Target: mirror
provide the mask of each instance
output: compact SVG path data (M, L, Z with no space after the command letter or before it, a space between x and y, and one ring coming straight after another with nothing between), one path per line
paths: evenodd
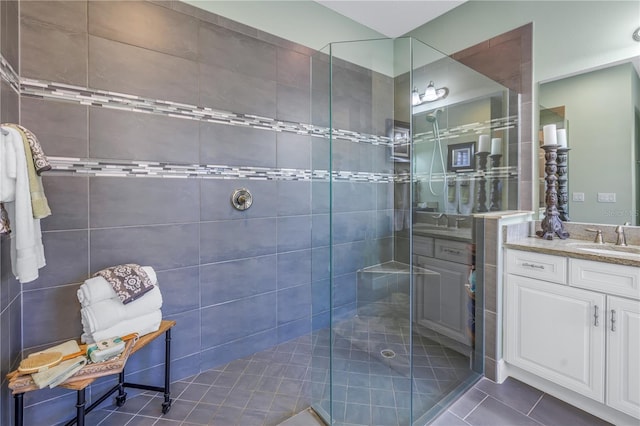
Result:
M633 225L639 225L640 175L640 81L639 70L635 68L632 62L626 62L556 80L539 85L538 96L540 107L540 130L544 124L557 124L558 128L566 128L569 151L568 156L568 212L572 222L619 224L627 222ZM539 155L540 178L544 177L544 159ZM540 185L540 205L544 207L544 186Z

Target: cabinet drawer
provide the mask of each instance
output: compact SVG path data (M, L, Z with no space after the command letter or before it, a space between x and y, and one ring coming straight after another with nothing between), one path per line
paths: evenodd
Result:
M463 242L435 239L435 256L436 258L466 265L471 265L471 251L468 244Z
M539 253L507 249L505 259L507 273L563 284L567 284L566 271L567 273L567 258Z
M413 242L414 254L422 256L430 257L434 257L434 239L429 237L417 236L413 236Z
M610 294L640 299L640 268L625 265L621 265L578 259L569 259L569 285Z

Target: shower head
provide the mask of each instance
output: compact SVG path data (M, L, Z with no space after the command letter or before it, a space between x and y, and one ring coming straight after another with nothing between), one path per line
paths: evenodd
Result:
M427 121L431 123L433 123L437 122L437 119L438 115L442 113L442 109L436 109L436 110L430 113L427 113L426 118Z

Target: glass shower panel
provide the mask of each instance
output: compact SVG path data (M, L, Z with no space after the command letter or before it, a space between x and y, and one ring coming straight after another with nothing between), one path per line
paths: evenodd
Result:
M312 233L313 349L311 390L314 410L330 425L423 425L482 374L483 358L483 275L476 270L476 245L474 224L488 211L515 207L512 188L517 188L517 116L511 116L517 95L415 39L403 38L333 43L317 53L311 60L312 210ZM495 152L478 153L480 135L495 141ZM431 81L441 98L427 101L425 92ZM412 104L412 90L418 90L418 103Z

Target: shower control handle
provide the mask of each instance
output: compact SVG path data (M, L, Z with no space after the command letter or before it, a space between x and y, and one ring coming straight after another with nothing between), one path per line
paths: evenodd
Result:
M234 191L231 197L231 203L234 208L241 211L247 210L252 204L252 196L248 189L241 188Z

